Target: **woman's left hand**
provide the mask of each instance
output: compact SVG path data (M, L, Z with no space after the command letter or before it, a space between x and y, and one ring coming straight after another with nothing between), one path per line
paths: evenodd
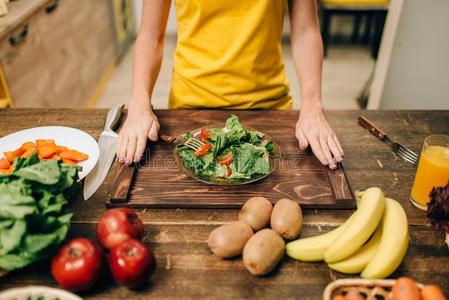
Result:
M310 146L314 154L321 163L328 166L332 169L336 169L336 164L342 161L344 153L339 141L337 137L325 118L322 108L306 109L302 108L299 119L296 125L296 137L299 142L300 149L303 150Z

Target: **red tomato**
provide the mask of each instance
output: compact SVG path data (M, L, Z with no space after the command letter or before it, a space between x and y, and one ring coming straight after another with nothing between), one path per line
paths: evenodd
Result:
M226 172L225 177L229 177L232 173L232 169L228 166L226 164Z
M102 249L99 245L84 238L78 238L70 241L63 246L52 260L51 269L52 274L55 279L62 288L76 292L84 291L90 289L95 285L99 278L104 261L104 254Z
M228 165L232 163L233 161L233 157L232 152L229 152L229 153L222 157L219 161L220 164L224 165Z
M207 129L208 128L203 128L201 129L200 138L202 142L207 142L207 139L212 137L211 131L210 133Z
M209 143L205 143L207 144L203 144L199 149L194 152L194 156L196 156L196 157L205 155L212 147L213 146Z
M97 238L101 245L106 248L109 249L131 238L140 239L143 234L143 224L133 209L127 208L114 208L103 213L99 220L97 227Z
M109 257L109 266L111 273L116 281L116 282L129 288L136 288L146 283L148 279L155 270L156 266L156 260L151 250L146 245L139 241L134 239L130 239L111 249Z

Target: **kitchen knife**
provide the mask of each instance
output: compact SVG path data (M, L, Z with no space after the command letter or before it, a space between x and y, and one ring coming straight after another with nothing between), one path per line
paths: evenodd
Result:
M84 199L87 200L94 194L103 182L114 160L116 145L118 141L118 134L113 130L116 126L121 116L123 105L116 104L109 111L106 118L104 129L98 141L100 152L100 157L95 167L86 178L84 184Z

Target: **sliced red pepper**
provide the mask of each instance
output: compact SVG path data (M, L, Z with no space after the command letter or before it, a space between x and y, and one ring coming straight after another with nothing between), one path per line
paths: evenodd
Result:
M200 138L202 142L207 142L207 139L212 137L212 133L207 130L207 128L203 128L201 129Z
M212 146L210 143L205 143L207 144L204 144L198 149L194 152L194 156L198 157L207 154L208 151L211 150Z
M228 166L226 164L226 172L225 176L226 178L230 176L232 173L232 169Z
M233 161L233 157L232 152L229 152L229 153L222 157L219 161L220 164L224 165L228 165L232 163Z

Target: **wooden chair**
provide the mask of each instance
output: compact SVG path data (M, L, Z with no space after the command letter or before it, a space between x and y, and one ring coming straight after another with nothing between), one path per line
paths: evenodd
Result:
M366 17L365 32L362 41L367 44L370 40L372 20L374 19L375 25L374 37L371 43L371 53L374 59L377 57L379 47L390 0L320 0L321 24L321 30L324 47L324 55L326 55L330 40L330 29L332 16L337 15L354 15L354 24L352 36L352 42L357 43L362 17Z

